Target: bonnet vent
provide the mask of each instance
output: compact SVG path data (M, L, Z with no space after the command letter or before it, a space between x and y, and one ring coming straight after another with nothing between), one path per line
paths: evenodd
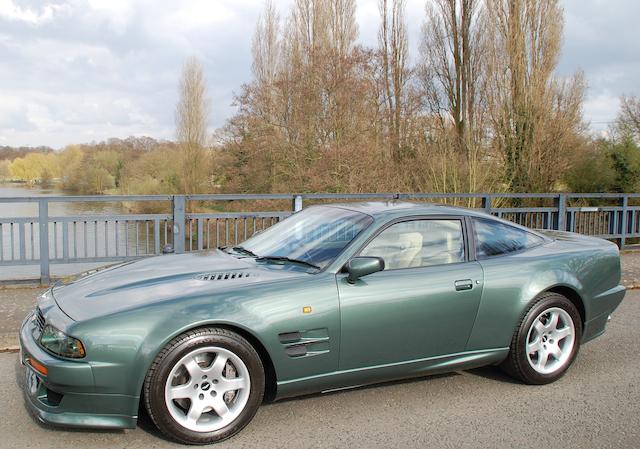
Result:
M227 280L242 279L250 277L252 275L248 272L242 272L236 271L234 272L217 272L201 274L195 277L196 279L206 281L218 281Z

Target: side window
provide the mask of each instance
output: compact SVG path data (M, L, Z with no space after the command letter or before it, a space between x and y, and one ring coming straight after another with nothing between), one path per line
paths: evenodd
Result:
M481 259L502 254L506 254L539 245L544 242L542 238L524 230L489 219L483 219L473 218L474 224L476 240L476 249L477 257Z
M387 228L372 240L361 252L360 256L375 256L384 258L386 270L456 263L464 261L464 245L461 221L456 219L446 220L435 219L431 220L416 220L397 223Z

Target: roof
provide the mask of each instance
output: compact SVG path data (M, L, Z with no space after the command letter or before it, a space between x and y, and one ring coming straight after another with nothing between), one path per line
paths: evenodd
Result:
M371 202L337 203L325 204L322 206L328 206L339 207L371 215L375 218L390 217L409 215L467 215L486 216L481 211L477 211L473 209L458 207L429 203L418 203L402 201L374 201Z

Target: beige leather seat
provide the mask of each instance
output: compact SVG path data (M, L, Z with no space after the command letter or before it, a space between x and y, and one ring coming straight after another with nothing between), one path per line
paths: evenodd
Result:
M454 239L452 233L444 232L435 232L430 236L433 240L433 247L428 247L425 252L428 256L424 261L425 265L435 265L448 264L461 261L464 253L461 245L462 241L461 239Z
M422 233L414 232L408 233L400 234L399 239L400 250L398 253L396 262L397 268L417 267L421 265L421 259L420 254L422 249L423 241Z
M402 268L417 267L421 265L421 253L423 242L423 236L418 232L408 232L400 234L392 233L387 234L383 233L370 244L362 253L363 256L378 256L384 258L386 269L395 269Z

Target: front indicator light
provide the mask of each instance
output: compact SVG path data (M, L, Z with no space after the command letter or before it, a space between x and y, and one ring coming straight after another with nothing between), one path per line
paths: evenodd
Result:
M47 376L48 372L48 369L42 364L36 360L31 358L27 358L27 363L31 366L39 373L45 376Z
M84 347L81 341L67 335L50 325L46 325L44 328L40 337L40 342L43 347L54 354L68 358L82 358L86 356Z

